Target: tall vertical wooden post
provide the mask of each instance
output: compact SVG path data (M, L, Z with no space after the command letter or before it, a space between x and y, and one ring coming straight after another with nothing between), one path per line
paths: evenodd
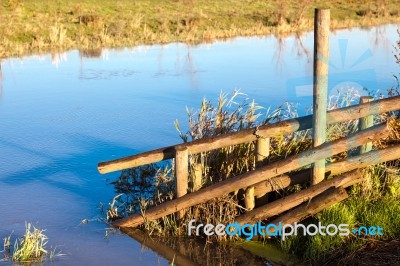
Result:
M178 146L176 149L175 162L175 170L176 194L176 198L182 197L183 196L187 194L188 186L188 150L186 147L182 147L182 148ZM180 219L184 217L185 211L183 210L179 212L178 213L178 219Z
M359 124L358 126L360 131L362 130L373 126L373 115L371 115L359 119ZM359 147L359 154L362 154L368 152L372 150L372 142L369 142ZM363 96L361 97L360 98L360 104L369 102L373 101L373 97L369 96Z
M260 165L269 155L270 151L270 138L258 137L256 143L255 151L256 153L256 166ZM250 210L254 209L255 205L254 186L251 186L246 188L245 192L245 196L244 200L246 209Z
M328 82L328 72L329 50L330 19L330 9L315 9L314 30L314 65L313 76L314 80L313 93L313 147L316 147L325 142L326 136L326 120L327 104ZM325 159L314 162L311 184L313 185L319 183L324 179L325 171Z

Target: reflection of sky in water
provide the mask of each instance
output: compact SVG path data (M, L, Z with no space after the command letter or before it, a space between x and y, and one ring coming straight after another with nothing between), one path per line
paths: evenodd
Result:
M2 72L0 106L0 207L7 212L7 219L0 218L0 228L1 238L7 231L15 229L26 220L37 222L39 226L47 228L52 244L65 244L62 250L78 257L90 252L108 253L117 263L132 252L128 257L137 256L143 260L147 255L138 255L138 246L131 243L132 250L118 247L129 242L124 237L110 240L113 252L102 252L110 247L104 244L104 233L102 225L77 226L81 219L97 216L99 202L106 202L113 197L112 187L106 185L106 179L115 177L119 174L99 175L96 168L98 162L180 142L172 122L178 117L182 128L186 128L185 107L198 108L203 97L215 100L221 90L229 92L237 88L262 105L276 107L286 100L302 103L299 108L302 113L311 104L312 62L312 34L305 34L299 40L293 36L283 39L272 37L239 38L229 41L188 47L183 44L156 45L117 50L103 50L99 58L80 57L78 50L66 53L7 60L2 62ZM342 86L376 88L384 91L394 84L392 75L400 72L392 54L392 46L398 38L395 25L368 30L341 30L331 35L331 93ZM66 231L71 238L82 240L88 238L93 248L84 247L84 243L75 242L67 237ZM155 262L153 257L147 261Z

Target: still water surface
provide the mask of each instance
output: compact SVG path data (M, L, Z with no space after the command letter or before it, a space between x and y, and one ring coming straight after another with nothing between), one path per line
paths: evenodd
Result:
M167 265L167 261L148 250L142 251L139 243L126 236L113 235L105 239L105 225L95 221L80 225L81 220L102 217L98 208L100 203L106 204L114 195L113 186L107 184L117 177L118 173L99 175L96 167L98 162L112 159L181 142L173 126L174 119L180 119L183 128L186 124L185 107L197 108L203 97L215 100L221 90L227 92L238 88L251 99L264 106L276 107L286 101L298 102L300 114L305 111L311 104L312 60L312 33L307 33L298 38L294 36L279 38L273 36L246 38L237 38L227 41L191 46L176 44L145 46L116 50L104 49L99 57L87 57L76 51L59 54L25 57L21 59L9 59L1 61L0 102L0 237L5 237L14 231L13 236L20 235L24 228L25 221L33 222L37 227L46 229L50 245L57 247L68 256L57 259L57 265L152 265L156 264ZM396 24L369 29L341 30L331 34L330 94L342 87L353 87L364 93L362 87L383 92L396 84L392 74L398 74L400 70L393 57L393 46L398 38Z

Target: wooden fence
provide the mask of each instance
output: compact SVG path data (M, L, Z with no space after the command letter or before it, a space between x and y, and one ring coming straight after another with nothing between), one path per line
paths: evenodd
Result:
M326 62L329 53L326 48L330 41L326 39L329 32L329 10L316 10L315 28L314 71L314 93L313 110L319 110L312 115L291 119L277 123L175 145L111 161L99 163L98 170L102 174L175 158L176 198L172 200L146 210L146 218L139 213L116 221L112 225L119 227L135 227L147 221L154 220L176 212L179 218L183 216L185 209L241 189L245 189L245 205L247 212L237 217L236 221L240 223L256 222L292 210L277 219L285 223L291 223L305 218L347 197L345 188L361 181L361 174L359 168L399 158L400 145L372 151L372 142L389 136L389 130L387 124L373 125L373 115L400 110L400 96L373 101L370 97L361 97L359 105L333 110L326 112L327 91L327 66L322 66L322 61ZM189 156L200 153L249 142L255 142L256 169L203 188L198 187L188 194L188 164ZM312 148L282 160L261 166L263 161L269 156L269 138L312 128L314 142ZM325 142L325 133L327 125L344 122L359 119L359 131L343 138L330 142ZM311 186L293 194L255 208L255 200L272 191L297 184L303 184L310 181ZM359 154L346 160L325 165L325 158L359 147ZM293 173L287 173L313 163L315 167ZM335 175L336 177L325 180L326 175ZM194 180L195 187L202 182Z

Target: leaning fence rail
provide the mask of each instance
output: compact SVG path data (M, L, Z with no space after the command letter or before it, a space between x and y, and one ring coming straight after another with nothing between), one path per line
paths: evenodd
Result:
M302 130L309 129L312 127L312 115L307 116L291 119L268 125L261 126L257 128L251 128L227 134L206 138L162 148L110 161L102 162L98 164L98 171L103 174L135 167L174 158L176 153L176 149L187 147L189 155L240 144L255 141L257 140L257 134L267 138L291 133ZM397 111L400 107L400 96L396 96L352 106L333 110L327 112L327 125L363 118L367 116L380 114L393 111Z

